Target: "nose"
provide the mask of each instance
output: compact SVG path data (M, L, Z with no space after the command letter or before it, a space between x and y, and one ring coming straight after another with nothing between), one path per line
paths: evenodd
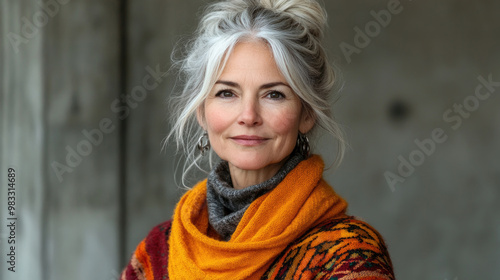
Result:
M243 99L241 103L241 106L240 113L238 117L238 124L242 125L251 126L257 126L261 124L262 124L262 118L260 112L260 107L258 101L253 99Z

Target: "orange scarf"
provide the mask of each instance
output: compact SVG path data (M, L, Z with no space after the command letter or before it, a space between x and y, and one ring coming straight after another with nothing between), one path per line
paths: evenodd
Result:
M169 241L168 271L170 279L257 279L261 277L276 257L291 243L312 227L326 220L344 216L347 204L322 178L324 164L320 156L314 155L308 159L301 162L293 169L277 187L270 192L258 198L249 206L229 241L219 241L208 236L209 228L206 198L206 180L199 183L182 197L175 210Z

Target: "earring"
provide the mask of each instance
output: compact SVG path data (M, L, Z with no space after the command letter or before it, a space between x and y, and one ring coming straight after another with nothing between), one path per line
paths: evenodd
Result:
M210 143L207 132L204 132L202 136L200 137L197 145L197 149L200 151L202 156L204 156L206 152L210 149Z
M309 157L310 149L309 140L306 134L301 134L303 133L299 132L297 140L297 146L299 150L299 151L305 158Z

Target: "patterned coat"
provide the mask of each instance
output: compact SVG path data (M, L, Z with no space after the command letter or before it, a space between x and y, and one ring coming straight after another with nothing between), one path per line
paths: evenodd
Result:
M272 263L264 274L261 279L327 279L338 280L359 279L370 280L395 279L390 258L384 242L379 233L366 223L352 217L346 217L325 222L313 228L289 245ZM169 240L171 221L167 221L155 227L139 245L121 276L122 280L134 280L169 279L168 270ZM152 265L149 269L143 269L146 261Z

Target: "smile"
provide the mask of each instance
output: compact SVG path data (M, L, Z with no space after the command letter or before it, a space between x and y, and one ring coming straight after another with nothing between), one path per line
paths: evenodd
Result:
M269 138L259 137L261 136L247 135L240 135L232 137L229 138L238 144L244 146L256 146L261 144L269 140Z

